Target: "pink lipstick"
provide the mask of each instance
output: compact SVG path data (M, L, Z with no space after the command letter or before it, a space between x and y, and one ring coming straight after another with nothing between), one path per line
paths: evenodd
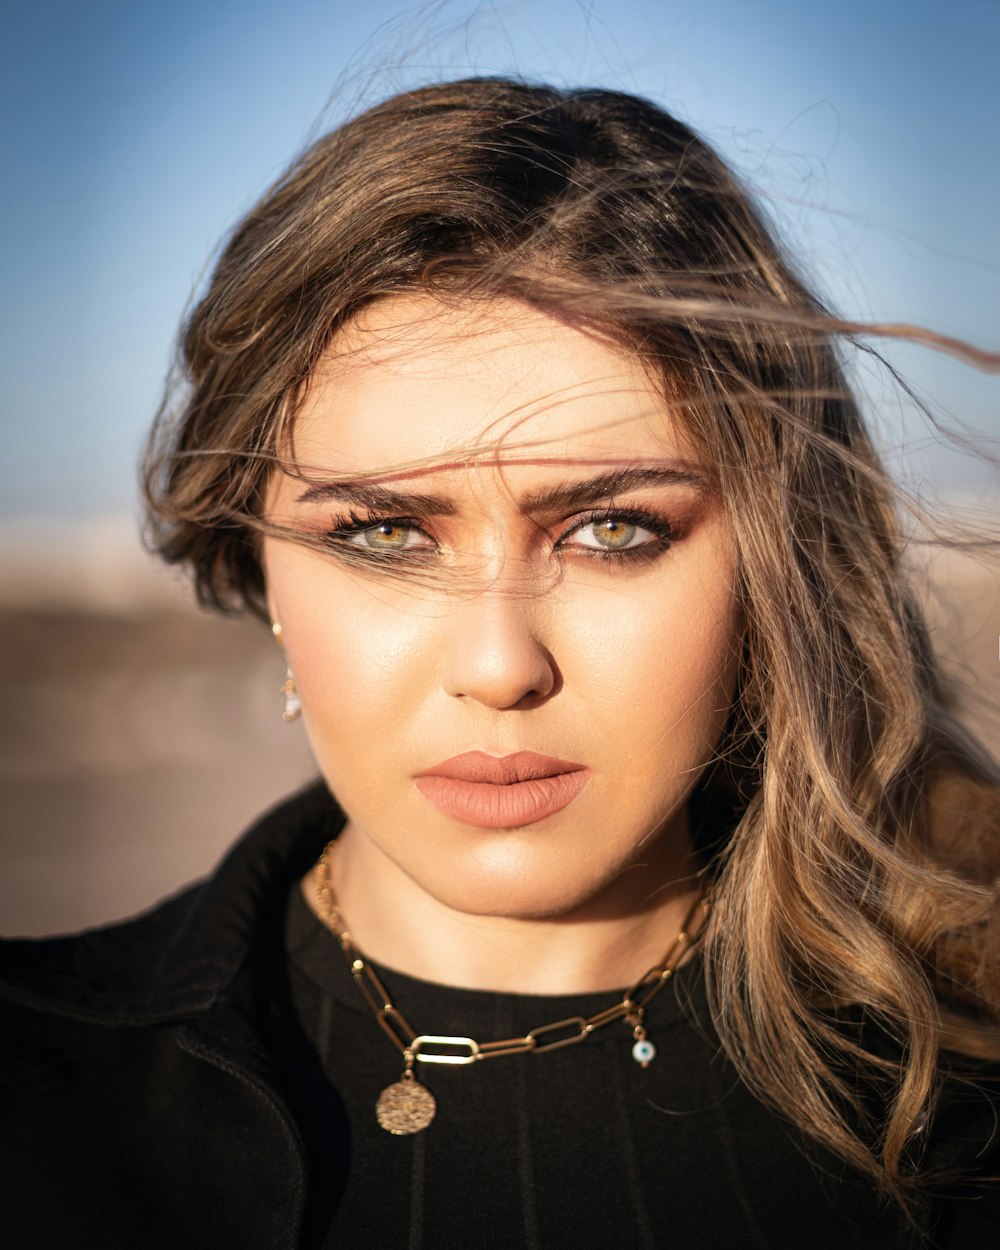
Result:
M580 764L526 751L500 757L473 750L441 762L416 777L415 783L421 794L444 814L462 822L483 828L517 828L532 824L556 813L573 801L590 779L590 770Z

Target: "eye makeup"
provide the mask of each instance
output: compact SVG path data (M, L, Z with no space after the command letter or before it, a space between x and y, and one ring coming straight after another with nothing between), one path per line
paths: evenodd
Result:
M671 520L664 515L646 509L610 507L592 511L574 519L572 526L557 540L556 549L582 553L587 558L639 561L654 559L669 548L675 536L675 528ZM580 541L570 542L575 536L579 536Z
M552 551L590 560L612 561L621 564L647 562L658 557L670 547L676 536L676 526L666 515L644 508L610 506L565 519L563 532L552 543ZM440 545L425 528L426 522L404 516L365 515L351 511L344 516L332 516L323 537L331 551L370 558L377 562L422 560L441 553Z

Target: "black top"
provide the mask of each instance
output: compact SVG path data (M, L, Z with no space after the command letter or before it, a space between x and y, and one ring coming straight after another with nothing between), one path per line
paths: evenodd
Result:
M649 1247L880 1247L917 1245L920 1237L860 1179L750 1097L718 1052L694 961L652 1005L648 1027L659 1054L646 1071L633 1062L628 1030L617 1023L570 1048L453 1068L420 1066L439 1103L428 1130L406 1138L388 1135L374 1122L374 1100L401 1072L400 1057L361 1001L335 941L306 908L295 885L345 818L319 785L265 817L231 853L213 877L138 919L71 938L0 943L0 1243L24 1250L325 1250L346 1247L458 1250ZM610 1005L612 994L553 999L444 989L388 972L383 977L397 1005L420 1030L493 1040ZM958 1087L929 1131L931 1161L981 1176L996 1174L995 1099ZM948 1250L998 1245L997 1186L964 1185L937 1192L922 1228Z
M689 963L651 1004L647 1025L658 1055L645 1070L632 1057L632 1036L622 1021L608 1026L577 1045L544 1053L491 1059L461 1067L421 1064L417 1074L438 1100L436 1118L425 1131L396 1137L377 1126L374 1107L380 1091L401 1077L402 1059L360 995L337 943L293 889L287 931L295 1010L336 1095L327 1094L325 1181L339 1197L323 1247L474 1247L478 1250L535 1250L542 1247L653 1249L673 1245L714 1247L885 1246L892 1243L893 1220L885 1218L867 1185L851 1179L836 1161L809 1162L801 1139L747 1095L719 1055L711 1036L699 967ZM503 995L441 987L378 968L391 998L417 1031L498 1041L571 1016L590 1017L616 1003L614 992L566 997Z

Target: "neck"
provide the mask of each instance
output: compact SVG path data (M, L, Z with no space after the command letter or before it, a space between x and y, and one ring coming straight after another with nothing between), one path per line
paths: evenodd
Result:
M687 842L651 848L642 863L628 867L594 897L565 914L542 918L476 915L454 910L426 892L349 823L329 855L329 878L341 917L355 947L377 964L437 984L490 991L553 995L619 990L659 963L674 941L700 891L695 874L696 862ZM321 920L324 916L317 902L319 870L314 868L302 882L305 899Z

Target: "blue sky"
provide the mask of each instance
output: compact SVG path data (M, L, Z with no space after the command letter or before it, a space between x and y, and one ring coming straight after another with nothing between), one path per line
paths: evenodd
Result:
M7 125L2 155L7 187L0 205L4 456L0 470L0 514L76 518L134 510L134 464L169 362L176 325L218 241L312 132L395 87L463 73L513 71L562 83L593 83L641 92L662 102L712 140L758 189L824 294L851 316L911 320L1000 350L1000 0L843 0L837 7L790 0L537 0L483 5L460 0L420 8L386 0L241 0L37 2L7 11L0 93ZM892 350L891 359L950 416L985 434L1000 435L1000 382L907 346ZM938 451L918 452L926 428L882 394L878 415L887 439L917 447L916 474L947 489L976 482L974 465Z

